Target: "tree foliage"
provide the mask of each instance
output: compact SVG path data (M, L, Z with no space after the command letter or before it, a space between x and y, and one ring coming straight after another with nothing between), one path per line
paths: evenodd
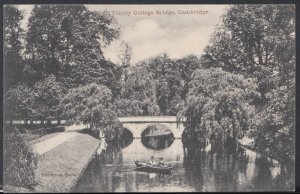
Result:
M63 91L59 83L55 79L54 75L50 75L49 77L36 83L33 87L29 87L25 84L20 84L13 88L8 91L5 95L5 102L6 117L9 119L17 119L26 120L41 119L43 120L49 118L60 118L61 112L60 100Z
M295 158L295 79L288 79L290 82L286 85L277 87L266 94L268 102L267 104L259 109L258 114L254 118L256 122L254 129L250 133L250 137L254 138L254 145L257 150L268 155L278 159L283 160L288 158L294 160ZM294 74L294 71L289 73ZM276 80L280 80L279 78Z
M62 105L64 112L66 118L71 121L78 123L89 124L91 129L98 133L101 129L104 132L109 133L108 130L117 130L121 126L116 114L111 108L112 98L112 93L110 89L103 85L98 85L93 83L88 85L72 89L69 90L62 100Z
M10 120L15 119L23 119L32 118L34 113L34 93L33 89L24 84L19 84L14 88L10 89L6 94L5 92L4 99L5 103L4 104L5 117Z
M253 118L253 124L249 135L254 138L254 145L256 149L263 153L278 158L289 158L293 159L294 149L294 132L295 120L294 116L295 88L295 16L295 7L292 5L235 5L230 7L223 16L223 22L214 33L209 44L205 49L205 53L201 58L201 63L204 68L217 67L221 67L224 71L246 76L244 77L257 80L257 90L262 97L255 102L256 115Z
M35 84L33 89L34 89L34 112L35 117L43 120L49 118L54 118L58 119L62 113L61 106L61 98L63 94L63 88L62 88L60 83L56 81L56 79L54 75L49 75L48 77L43 80L39 81Z
M19 10L13 5L6 5L3 9L3 20L4 30L3 28L4 46L3 50L4 68L4 90L7 91L11 87L18 84L22 79L22 73L23 69L22 62L23 62L22 55L22 46L23 34L24 32L20 25L21 21L23 18L23 12Z
M65 76L69 79L68 75L73 76L72 74L64 74L72 68L77 69L72 73L77 73L82 74L82 70L98 64L98 61L104 59L103 55L102 48L108 45L111 41L119 36L119 28L112 16L108 14L90 11L82 5L35 5L30 16L27 34L27 55L31 63L31 66L35 72L35 78L40 79L47 76L49 74L53 74L57 77L63 80Z
M132 56L132 49L127 42L123 41L122 41L121 45L122 49L121 47L121 52L118 56L118 57L120 61L120 65L125 68L129 67L131 63L130 61Z
M157 56L143 61L137 64L139 67L144 69L152 74L155 81L156 89L156 94L157 102L160 108L161 115L176 115L178 111L177 106L180 103L184 100L188 91L187 85L194 70L200 67L199 59L195 56L188 56L177 60L175 59L170 59L166 53Z
M122 86L119 97L115 100L114 104L114 108L119 116L135 116L154 115L158 115L160 111L156 101L156 96L155 83L153 77L149 72L145 71L145 69L137 67L133 67L128 71L130 71L123 83Z
M249 123L254 111L253 100L259 97L259 93L256 91L257 87L255 80L251 79L245 79L242 75L238 75L226 72L219 68L211 68L209 69L202 69L198 70L193 73L192 80L189 84L189 91L187 95L186 103L184 109L177 116L186 118L186 130L190 131L193 134L199 134L203 137L209 138L213 135L220 145L224 145L226 142L227 134L233 138L242 138L245 130L249 129Z
M210 44L205 50L205 55L202 56L202 63L207 66L223 67L223 70L257 78L259 81L259 90L262 95L262 103L266 102L265 94L273 88L273 79L277 76L275 72L279 71L282 75L287 73L288 69L293 67L295 48L295 15L294 6L290 5L236 5L230 7L224 15L222 24L216 31L211 39Z

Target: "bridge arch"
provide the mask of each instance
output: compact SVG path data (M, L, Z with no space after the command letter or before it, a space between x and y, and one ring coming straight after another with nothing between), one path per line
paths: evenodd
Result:
M134 134L133 130L128 127L127 127L123 125L122 127L124 127L122 128L130 132L133 136L133 138L135 134Z
M175 134L174 130L175 129L173 129L169 126L163 123L150 123L148 124L144 127L143 127L139 133L140 133L139 136L142 137L142 133L148 128L152 126L162 126L171 131L174 137L175 137L176 132Z

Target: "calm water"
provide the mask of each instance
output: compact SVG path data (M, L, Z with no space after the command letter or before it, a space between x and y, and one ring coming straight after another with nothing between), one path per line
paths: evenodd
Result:
M188 152L184 153L182 146L181 140L175 139L171 146L165 149L155 150L147 148L142 144L140 139L134 139L132 143L124 148L108 147L106 153L100 157L96 157L90 164L72 192L161 192L178 191L182 192L197 191L268 191L293 190L294 186L294 175L293 168L288 166L284 166L273 160L264 157L249 150L244 150L237 154L225 155L219 155L213 154L209 151L204 151L197 153ZM133 160L149 160L151 156L157 157L164 157L165 162L170 162L176 166L171 175L167 175L134 171L134 167Z

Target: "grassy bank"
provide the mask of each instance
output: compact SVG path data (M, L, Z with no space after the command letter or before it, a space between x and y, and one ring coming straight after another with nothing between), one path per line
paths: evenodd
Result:
M38 185L35 188L35 192L69 192L70 190L76 183L82 173L95 153L97 148L99 145L99 140L89 135L85 134L78 133L75 137L63 143L49 151L39 157L38 166L36 173L36 180L38 181Z

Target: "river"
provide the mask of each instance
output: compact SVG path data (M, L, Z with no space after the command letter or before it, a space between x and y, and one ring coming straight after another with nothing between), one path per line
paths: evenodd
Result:
M173 192L229 191L285 191L294 189L294 168L287 165L282 165L276 161L267 158L250 150L242 149L239 153L235 154L221 155L213 154L209 151L203 151L196 153L183 151L182 144L180 139L175 139L171 146L167 148L158 150L147 148L141 143L141 139L134 139L127 147L119 148L113 146L109 146L106 151L100 156L95 157L91 162L73 190L73 192ZM152 155L156 158L163 157L165 161L170 163L176 166L171 175L142 172L134 170L134 160L141 160L148 161Z

